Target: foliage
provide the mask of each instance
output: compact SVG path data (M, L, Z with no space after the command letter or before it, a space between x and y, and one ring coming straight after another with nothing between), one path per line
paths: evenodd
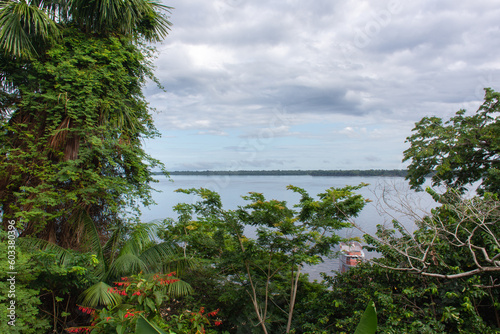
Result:
M159 327L154 324L150 322L141 315L140 316L136 323L136 327L135 332L138 334L156 334L154 333L164 334L165 332L159 328Z
M484 102L474 115L467 116L465 110L458 111L454 117L443 123L443 119L436 117L425 117L417 123L414 129L414 134L406 139L412 146L404 152L404 161L411 160L407 177L412 187L417 188L423 184L427 175L433 173L432 179L433 185L444 184L449 187L463 190L466 185L481 181L480 190L499 193L500 189L500 163L499 159L500 147L500 123L498 113L500 109L500 94L487 87Z
M161 274L140 274L127 277L122 277L120 281L114 283L115 287L109 287L109 294L120 295L119 303L111 305L101 309L90 307L80 307L81 311L91 315L93 319L91 326L70 328L69 330L91 330L97 333L131 333L135 331L137 325L139 327L147 326L144 324L140 325L136 324L139 315L145 317L148 323L162 322L160 315L161 306L169 300L170 296L175 295L176 285L180 281L175 275L175 273Z
M10 54L13 56L31 55L35 54L37 49L40 49L43 42L47 43L47 40L51 38L57 38L59 34L58 26L48 13L41 8L37 6L32 2L20 1L4 1L0 1L0 49L6 54Z
M373 334L376 332L377 328L377 318L375 306L373 302L369 303L366 309L361 318L360 322L356 328L356 330L353 334Z
M218 327L223 323L217 318L218 309L211 312L206 313L203 307L197 312L185 311L179 315L172 315L169 321L163 323L162 328L168 331L169 334L196 334L201 333L212 334L220 332L210 327Z
M95 262L95 257L88 253L83 253L72 251L69 253L64 261L58 260L58 254L52 251L44 250L35 251L34 259L37 266L38 275L32 286L40 289L40 298L43 303L40 308L45 314L50 315L53 329L58 330L67 326L68 323L81 322L86 320L78 312L75 304L81 292L90 285L94 283L96 279L93 273Z
M9 267L8 254L7 232L0 231L0 255L2 259L0 262L0 288L2 292L0 295L0 304L1 310L0 315L3 319L0 323L0 332L5 333L40 333L50 328L49 319L41 313L38 307L41 303L39 296L40 291L40 287L33 286L33 282L37 279L36 266L32 259L32 255L28 252L23 251L19 246L15 247L14 268ZM11 310L14 312L15 318L9 317L12 315Z
M7 279L11 275L15 275L15 297L17 321L15 328L10 328L3 332L14 332L18 330L23 333L29 333L33 330L37 333L42 332L50 326L55 332L65 327L70 323L85 321L78 313L74 304L79 294L87 287L95 282L93 271L96 260L92 254L66 250L58 253L58 246L54 245L44 248L34 247L30 241L22 238L16 238L14 243L16 256L14 267L4 270L4 282L8 283ZM6 294L2 301L8 302ZM8 244L2 241L2 246ZM8 275L14 269L15 273ZM7 286L5 291L9 291Z
M297 333L314 333L319 332L344 333L353 331L364 304L371 300L377 304L380 333L496 333L500 327L500 295L498 289L500 277L498 234L499 201L496 195L485 193L483 197L462 198L455 190L441 194L428 190L440 205L430 213L416 220L414 230L410 231L398 221L393 221L394 230L379 225L377 235L365 235L366 241L374 247L366 247L379 253L370 263L361 264L345 273L332 277L326 277L327 291L310 292L310 296L297 309Z
M481 196L466 198L453 188L442 194L427 188L439 206L414 221L415 226L410 231L404 224L393 220L393 229L379 225L375 235L365 235L366 241L374 247L367 247L378 252L380 256L370 261L378 266L388 269L394 281L389 302L393 303L397 291L404 296L405 300L400 300L401 306L412 311L405 317L412 320L416 329L421 327L417 324L428 324L424 331L435 332L493 333L495 328L500 328L500 308L498 287L500 278L500 249L499 238L500 232L498 223L500 203L496 194L486 193ZM364 269L368 272L374 272L375 268ZM378 287L376 294L382 292L382 287ZM397 311L392 311L391 316L397 316ZM426 287L422 292L419 286ZM376 282L382 282L379 276Z
M55 44L44 55L29 62L14 60L1 67L3 92L11 91L2 101L2 108L7 114L0 121L0 202L4 218L13 217L23 222L22 235L35 235L67 248L84 247L86 226L93 223L99 234L106 236L106 228L113 225L131 209L138 210L138 201L147 205L151 202L149 182L154 182L151 169L162 164L144 152L141 146L141 139L157 136L150 113L141 91L142 86L151 73L144 51L124 37L101 38L85 35L72 28L66 28L61 43Z
M82 304L89 307L96 307L100 305L118 305L122 299L109 291L110 287L109 283L122 277L138 273L151 274L157 272L167 272L172 269L183 269L187 261L177 261L180 256L177 245L170 242L157 242L157 225L153 223L146 224L142 223L129 226L121 226L115 227L113 233L102 249L98 243L95 250L100 260L96 273L100 281L83 292L82 297ZM168 294L175 296L185 295L190 292L191 287L183 281L176 280L169 285ZM152 282L158 282L154 278Z
M145 153L141 145L141 139L157 136L149 110L141 91L147 77L157 82L152 74L149 60L153 49L144 46L144 42L158 41L165 37L171 24L165 15L171 8L156 1L144 0L102 0L46 1L24 0L20 1L0 1L0 207L3 218L21 218L25 226L19 226L23 235L35 235L67 248L81 248L88 224L96 224L97 233L105 238L106 228L125 216L128 210L138 210L138 200L147 206L151 201L149 183L153 181L151 170L156 167L163 169L163 165Z
M73 26L88 34L106 37L119 35L137 39L142 38L148 41L158 41L164 38L167 34L171 24L165 15L171 8L156 1L148 0L79 0L45 1L31 0L15 1L1 0L0 5L0 49L5 55L24 59L37 58L51 42L58 41L62 29Z
M314 298L304 300L304 304L298 310L298 319L297 333L353 333L367 304L372 300L377 306L377 316L378 320L377 333L440 333L474 333L491 334L496 333L494 305L498 303L498 296L492 299L486 291L476 286L477 280L473 278L452 280L412 275L386 269L366 263L362 263L346 272L332 277L325 276L325 290Z
M266 200L262 194L252 193L243 197L251 203L236 210L223 210L218 193L205 189L191 189L179 191L200 196L202 200L193 204L180 204L175 208L179 215L179 222L167 221L167 236L176 242L183 242L186 256L204 259L220 271L225 280L237 283L231 291L236 294L229 298L238 298L246 294L254 311L254 316L246 321L254 321L266 333L271 326L277 327L271 331L290 331L302 266L306 264L315 264L321 261L321 256L332 255L333 247L342 240L333 232L339 229L349 227L348 219L357 215L366 202L361 196L353 194L359 187L330 188L316 200L301 188L289 186L291 190L301 195L301 201L297 206L300 211L288 208L286 202L275 200ZM256 239L251 239L244 235L244 226L256 226Z

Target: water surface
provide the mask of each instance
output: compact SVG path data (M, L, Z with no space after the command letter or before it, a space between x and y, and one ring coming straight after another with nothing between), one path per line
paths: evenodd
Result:
M172 208L179 203L192 203L199 199L195 196L173 192L177 189L198 188L202 187L217 191L220 195L225 209L234 209L247 203L240 197L250 192L262 192L267 199L285 200L290 206L299 203L300 195L285 188L289 185L297 186L307 190L312 197L331 187L343 187L347 185L357 185L361 183L370 184L357 192L371 201L354 220L366 233L374 234L377 224L389 224L392 219L396 218L405 224L409 230L413 229L411 214L421 215L431 209L434 204L430 196L423 192L417 193L410 190L404 178L398 177L315 177L306 175L294 176L221 176L175 175L169 180L164 177L159 177L159 182L153 186L161 192L153 193L153 198L157 204L148 208L142 208L142 221L162 220L166 218L177 219L177 215ZM338 269L338 259L325 259L325 263L304 269L310 274L312 279L320 279L319 271L328 273ZM344 229L338 233L344 237L363 236L362 232L355 229ZM382 206L383 193L393 207ZM251 237L252 231L247 231Z

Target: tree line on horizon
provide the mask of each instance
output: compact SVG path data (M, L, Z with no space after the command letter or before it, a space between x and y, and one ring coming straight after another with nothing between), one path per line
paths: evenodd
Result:
M253 176L251 175L260 176L272 175L283 176L298 176L302 175L317 176L366 176L400 177L406 177L408 173L408 170L401 170L395 169L391 170L379 169L372 169L368 170L238 170L234 171L216 170L206 170L194 171L190 170L182 171L169 171L168 175L216 175ZM154 175L162 175L165 173L159 172L155 172Z

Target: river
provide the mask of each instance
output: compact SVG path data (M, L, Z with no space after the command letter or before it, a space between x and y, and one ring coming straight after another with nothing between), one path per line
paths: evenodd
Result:
M194 196L173 192L180 188L198 188L202 187L217 191L220 195L225 209L234 209L247 203L240 197L250 192L256 192L263 193L266 199L275 199L285 201L291 206L298 203L301 195L286 189L287 185L293 185L303 188L313 196L331 187L340 187L365 183L370 185L359 190L358 193L371 200L362 211L354 220L366 233L374 234L377 224L389 224L393 217L404 223L410 231L414 228L411 215L421 215L429 211L435 205L430 196L423 192L415 192L410 190L404 178L398 177L324 177L303 175L299 176L210 176L174 175L170 180L162 176L158 178L159 182L154 184L154 188L161 191L153 193L153 199L158 204L142 209L141 221L146 222L168 218L178 218L172 207L179 203L192 203L198 199ZM320 279L320 272L331 274L331 270L337 270L339 266L337 259L325 259L324 263L311 267L305 268L305 272L309 273L311 279ZM355 229L344 229L338 233L344 237L362 236L363 233ZM381 204L382 197L390 200L389 206ZM374 256L367 252L367 258ZM249 231L250 237L253 231Z

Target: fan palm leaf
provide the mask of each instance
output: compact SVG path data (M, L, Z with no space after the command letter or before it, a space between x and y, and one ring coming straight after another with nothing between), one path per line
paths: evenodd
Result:
M37 43L60 36L59 29L57 25L42 8L24 1L0 1L0 47L5 54L17 57L30 57L37 54Z
M122 299L120 295L115 293L111 292L112 287L104 282L98 282L87 289L83 292L81 296L82 304L89 307L95 307L101 305L116 305L121 303Z
M187 268L193 268L196 264L196 260L192 258L187 258L184 256L179 252L176 256L172 257L169 258L168 261L164 261L162 264L162 272L167 273L173 272L180 273L184 272Z
M107 279L115 279L121 276L125 276L141 272L147 272L148 268L144 262L140 259L138 255L132 254L123 254L115 259L109 267L105 277Z
M81 210L79 220L83 223L85 231L85 242L93 253L95 254L99 262L98 263L95 270L95 273L98 278L102 278L105 274L106 270L106 265L102 247L101 248L101 244L98 231L96 225L92 219L89 215L85 210Z
M70 262L73 255L69 250L43 239L28 237L21 237L17 239L17 243L22 247L26 247L32 251L38 250L51 252L55 255L56 259L60 264L65 265Z
M148 4L148 11L143 15L140 26L139 32L144 36L147 41L159 41L166 37L169 31L172 24L165 15L161 14L166 12L170 14L171 7L164 5L160 2L152 0L145 0Z
M168 11L172 8L155 1L145 0L73 0L71 11L73 19L84 31L101 33L106 34L113 32L117 32L121 34L131 36L136 32L142 35L149 41L158 40L164 37L169 31L171 24L161 12Z
M118 257L127 254L134 254L138 255L143 252L146 248L148 244L155 240L158 227L156 224L152 223L146 224L142 223L134 226L133 230L129 233L128 237L121 247Z
M163 242L150 247L140 254L139 259L149 268L153 270L161 270L162 264L169 260L173 258L176 254L177 247L169 242Z
M50 38L58 38L61 33L58 25L74 22L84 31L88 33L96 33L106 35L117 33L126 36L135 37L142 36L148 41L158 41L164 38L168 33L172 24L164 14L169 13L172 8L154 0L54 0L50 1L34 0L29 1L25 0L16 1L8 0L0 0L0 47L6 55L17 57L29 58L38 55L39 47L44 45Z
M169 296L176 297L184 296L192 292L193 288L187 283L181 280L179 280L168 285L167 293Z

